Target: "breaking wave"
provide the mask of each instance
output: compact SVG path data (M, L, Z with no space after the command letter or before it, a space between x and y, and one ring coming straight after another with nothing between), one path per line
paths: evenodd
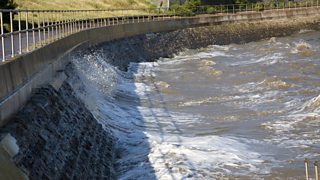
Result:
M302 40L299 36L291 42L299 42L293 46L284 39L278 38L241 45L215 46L194 50L186 50L170 58L161 58L155 62L130 63L126 72L118 70L115 66L109 64L105 57L98 51L73 59L73 67L74 79L70 80L79 95L86 103L88 107L103 126L112 128L112 132L117 139L117 159L116 166L119 173L119 179L215 179L232 177L245 179L252 177L259 179L272 176L272 168L287 167L289 161L293 170L301 170L300 162L306 157L319 158L319 145L320 107L320 90L317 83L319 79L315 71L309 71L319 67L319 61L314 60L312 56L308 56L312 62L312 66L301 66L301 53L314 50L315 45L307 40ZM261 52L271 46L278 46L266 52Z

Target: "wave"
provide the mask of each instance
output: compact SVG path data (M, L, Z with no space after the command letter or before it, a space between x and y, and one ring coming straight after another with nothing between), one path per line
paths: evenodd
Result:
M121 76L123 75L122 71L119 70L115 67L107 63L105 58L101 52L98 51L91 54L86 54L82 57L75 56L71 61L75 66L78 72L84 76L88 83L89 83L96 87L101 92L106 95L112 95L113 91L115 90L119 80L121 80Z
M289 57L295 57L284 42L281 46L282 39L271 38L269 42L260 42L257 47L254 43L246 45L234 45L237 49L231 46L210 46L204 49L190 50L180 53L171 58L162 58L155 62L133 63L129 64L127 72L123 72L103 62L105 57L92 57L87 56L77 65L82 77L88 79L83 87L88 87L82 92L87 104L92 104L92 112L104 126L111 126L113 132L117 138L119 158L117 162L120 179L151 179L153 174L158 179L218 179L223 177L244 176L270 174L273 166L277 167L285 165L281 152L288 152L292 150L286 148L299 148L294 155L306 155L304 148L309 148L320 142L318 137L320 96L309 98L305 103L301 102L310 96L309 91L304 94L299 94L300 84L288 78L301 75L294 71L300 64L291 68L287 66L291 63L282 63ZM296 51L304 51L314 48L306 44L302 44L295 47ZM237 74L247 75L239 80ZM217 129L224 129L217 133L214 129L217 124ZM304 89L311 89L306 82ZM267 150L258 149L262 144ZM271 46L273 50L262 52ZM277 151L280 146L286 151ZM203 92L203 96L198 98L199 92ZM248 126L242 122L254 123ZM318 93L315 89L310 95ZM278 63L280 66L268 66ZM263 43L263 50L258 48ZM255 128L247 131L247 127ZM250 137L256 138L257 143ZM196 88L190 90L185 87ZM193 93L198 93L194 98ZM271 157L276 157L280 162Z
M292 85L284 81L279 78L275 77L273 77L271 78L265 79L262 83L268 87L269 87L273 89L284 90L289 88L293 86Z
M314 52L312 45L303 40L298 41L300 42L294 43L294 46L292 50L291 49L291 53L297 54L297 53L303 56L307 56L305 57L311 56L315 54L315 50Z
M201 60L199 63L200 66L212 66L217 64L213 61L211 60Z
M263 172L267 173L271 169L263 167L266 161L261 154L250 150L250 147L234 138L228 137L213 136L193 137L182 137L176 138L171 136L167 137L164 137L164 141L157 136L149 134L150 141L152 145L152 154L149 155L149 159L157 170L156 172L158 179L212 179L224 177L229 174L238 175L247 175L249 171L252 173Z
M299 34L307 33L312 32L315 30L307 29L301 29L299 32Z
M278 63L279 61L283 59L283 57L282 53L272 53L274 54L269 54L261 57L259 58L253 58L249 60L246 60L242 61L240 60L237 62L229 64L232 66L243 66L255 64L259 64L260 63L264 65L270 65Z
M319 110L320 106L320 95L317 95L319 96L313 98L305 103L302 107L301 110L304 111L309 111L307 112L313 111L313 112L317 110Z

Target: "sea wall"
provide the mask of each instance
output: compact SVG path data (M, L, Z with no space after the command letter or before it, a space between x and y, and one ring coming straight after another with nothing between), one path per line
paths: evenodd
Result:
M6 124L12 115L29 99L33 89L38 87L53 79L56 71L63 69L64 65L63 61L64 57L68 56L68 52L79 45L86 46L91 46L114 40L143 34L153 32L163 32L199 26L217 25L222 23L255 21L269 19L276 19L314 16L319 14L320 8L303 8L256 12L251 12L220 16L215 15L211 16L203 16L169 19L165 19L161 21L143 22L131 24L125 24L114 26L90 29L76 33L54 42L36 50L18 57L14 60L3 63L0 66L0 127Z
M147 34L140 35L139 29L113 37L107 36L110 40L97 39L90 43L86 43L80 46L71 53L60 56L59 60L54 60L54 55L51 55L53 59L47 62L49 70L45 72L51 72L46 78L42 77L37 84L32 85L27 88L30 94L23 97L29 99L25 106L9 120L7 125L0 129L0 134L10 133L17 141L20 151L14 158L14 162L26 175L32 179L94 179L98 177L104 177L108 179L115 179L117 175L117 170L114 165L116 156L115 138L111 132L112 127L102 127L86 106L86 102L82 102L80 98L76 96L76 92L68 82L63 80L59 83L55 81L50 85L46 84L55 79L57 69L61 73L71 57L77 56L78 58L98 51L103 54L105 61L125 71L130 62L154 61L161 57L170 57L186 48L200 48L212 44L220 45L234 43L244 43L272 37L286 36L298 32L302 29L310 29L319 30L319 17L314 16L287 19L256 21L246 21L218 24L211 24L214 22L203 21L212 26L188 28L179 28L173 31L165 32L165 28L161 29L146 27L142 32ZM39 77L44 74L44 70L32 75L30 70L30 78ZM103 29L96 29L96 32L100 32L99 36L103 36ZM74 74L66 71L67 79ZM20 67L27 66L20 61ZM18 103L26 101L18 98ZM114 31L122 29L119 25ZM16 70L8 70L8 73L12 73ZM45 53L39 57L45 58ZM46 67L43 64L37 68ZM128 24L125 28L131 28ZM26 86L21 87L17 85L18 89ZM23 71L19 73L23 75ZM19 92L11 90L15 93Z

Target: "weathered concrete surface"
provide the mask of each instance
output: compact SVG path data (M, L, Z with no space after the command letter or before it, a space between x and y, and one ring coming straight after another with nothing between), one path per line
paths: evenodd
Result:
M0 160L1 164L0 169L0 179L7 180L11 180L9 179L16 180L20 180L27 179L23 173L16 167L14 162L11 158L9 154L1 147L0 148Z
M0 84L5 88L0 88L1 93L3 96L0 105L0 127L5 124L9 117L21 107L27 100L32 92L33 89L36 88L53 80L57 71L63 70L71 54L69 52L78 48L83 48L83 46L87 47L85 43L81 47L75 46L61 56L58 56L55 61L48 63L41 61L46 57L37 56L33 56L29 59L23 59L11 62L0 66L0 74L2 73L2 78L0 78ZM9 67L15 67L13 69Z
M302 8L298 9L258 12L244 13L234 15L218 16L204 16L161 21L119 25L110 27L98 28L82 31L59 40L30 53L16 58L15 60L1 64L0 69L0 127L4 125L12 114L14 114L27 100L30 96L32 89L38 86L53 79L55 71L60 69L59 68L55 69L55 64L60 57L67 53L71 49L80 44L85 43L89 45L94 45L113 40L143 34L150 32L159 32L168 31L197 26L205 26L211 24L217 24L238 21L244 21L259 20L277 18L291 18L297 16L307 16L317 14L320 12L320 8L310 8L306 9ZM44 68L45 70L50 63L52 67L49 73L44 73ZM43 72L41 76L39 72ZM33 78L33 84L31 82Z

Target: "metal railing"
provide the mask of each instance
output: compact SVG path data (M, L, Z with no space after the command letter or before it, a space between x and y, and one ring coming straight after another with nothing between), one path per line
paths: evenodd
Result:
M312 164L311 162L311 167L309 165L309 160L307 159L306 158L304 162L305 166L305 174L306 180L314 179L315 180L319 180L319 166L318 161L316 161L313 163L313 167L312 168ZM313 177L315 178L312 178L311 176L314 175ZM315 172L313 173L309 173L312 172ZM311 170L310 172L310 167L311 169Z
M188 18L192 18L194 15L205 14L211 14L220 15L242 13L248 13L256 11L269 10L282 10L294 8L305 8L319 6L318 0L314 1L305 1L297 3L292 2L281 4L264 5L258 4L232 4L228 5L200 6L187 8L189 11L180 11L179 8L175 9L158 8L148 9L119 9L97 10L10 10L0 9L0 24L1 32L0 36L1 40L0 48L1 50L0 61L4 62L12 59L19 55L29 52L77 32L88 29L132 23L139 23L151 21L156 21L172 19L176 19L188 16Z
M31 51L46 45L69 35L83 30L100 27L110 26L129 23L136 23L148 21L153 21L163 19L165 15L163 10L158 9L158 13L153 15L151 10L145 9L136 9L114 10L56 10L6 10L0 9L0 24L1 32L0 36L1 40L1 58L2 62L13 58L18 55ZM115 16L112 14L124 14L121 16ZM140 15L135 15L141 11ZM7 24L7 33L5 27ZM5 19L7 20L5 25Z

